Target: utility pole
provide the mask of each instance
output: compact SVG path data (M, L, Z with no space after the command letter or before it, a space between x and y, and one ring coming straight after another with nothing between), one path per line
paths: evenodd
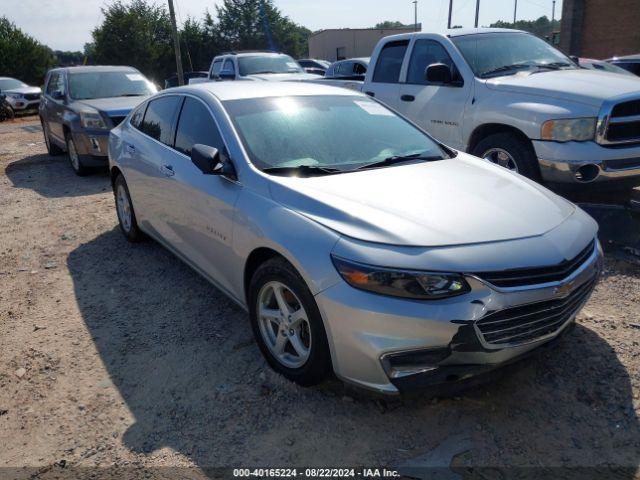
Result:
M172 34L173 38L176 61L177 69L178 85L184 85L184 76L183 72L179 40L174 9L173 0L168 0L170 16L172 27Z
M478 28L479 16L480 0L476 0L476 4L475 23L475 28Z
M513 23L515 27L515 25L517 16L517 4L518 0L515 0L514 9Z
M414 5L414 30L417 31L418 31L417 12L417 5L418 1L416 0L415 0L412 2Z
M552 30L553 28L553 24L555 20L555 12L556 0L553 0L552 5L552 22L551 20L552 26Z
M448 24L448 29L451 29L452 18L452 14L453 0L449 0L449 5Z

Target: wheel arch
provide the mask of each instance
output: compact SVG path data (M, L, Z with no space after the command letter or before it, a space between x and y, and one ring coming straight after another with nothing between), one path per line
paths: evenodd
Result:
M248 307L249 303L249 287L251 279L258 268L267 261L273 258L279 257L291 264L291 262L281 253L272 248L263 246L254 249L247 258L243 271L243 277L244 299ZM292 265L294 269L296 267Z
M115 186L115 181L118 176L118 175L122 175L122 172L119 167L115 166L113 166L110 170L109 172L110 176L110 181L112 188L112 190Z
M510 125L499 123L488 123L476 127L469 138L466 151L471 154L472 154L478 143L488 136L499 133L510 133L525 141L533 147L531 140L522 130Z

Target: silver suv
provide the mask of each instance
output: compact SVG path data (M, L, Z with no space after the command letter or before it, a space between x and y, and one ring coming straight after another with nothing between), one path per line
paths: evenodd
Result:
M302 67L290 56L282 53L258 51L244 51L240 52L228 52L214 57L209 70L209 80L240 80L263 81L308 80L321 78L320 75L306 73Z

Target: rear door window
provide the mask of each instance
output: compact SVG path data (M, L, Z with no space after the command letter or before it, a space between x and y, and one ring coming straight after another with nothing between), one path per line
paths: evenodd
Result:
M169 146L173 146L173 130L178 108L182 99L180 96L164 96L150 101L146 110L140 129L144 133L157 140Z
M383 46L378 57L372 81L379 83L398 83L403 60L408 46L408 40L392 41Z
M224 149L224 144L220 133L211 114L205 105L200 101L190 97L186 97L184 103L177 126L175 142L175 149L189 157L194 144L201 144L217 148L221 153Z

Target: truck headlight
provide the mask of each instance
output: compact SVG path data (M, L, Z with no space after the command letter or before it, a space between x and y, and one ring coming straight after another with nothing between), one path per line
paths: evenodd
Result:
M93 129L106 129L108 128L101 115L97 112L80 112L81 123L84 128Z
M554 120L550 120L543 123L541 131L541 139L548 140L561 142L574 141L586 141L594 139L597 119L592 117L587 118L563 119Z
M332 255L332 260L336 268L344 280L353 287L384 295L427 300L435 300L460 295L470 291L469 285L460 274L435 272L428 272L396 269L367 265L351 261Z

